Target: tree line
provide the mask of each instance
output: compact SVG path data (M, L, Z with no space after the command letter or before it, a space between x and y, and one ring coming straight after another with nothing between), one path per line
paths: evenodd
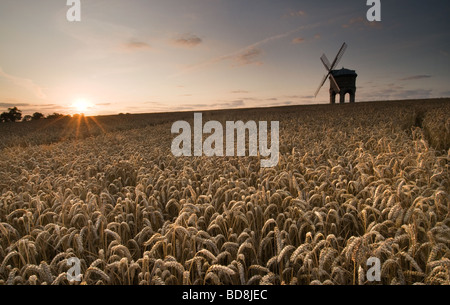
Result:
M25 122L38 120L43 119L52 119L59 118L64 116L63 114L55 113L51 114L46 117L42 113L38 112L36 112L32 115L28 115L22 116L22 111L20 110L16 107L8 108L8 111L1 113L0 115L0 122L14 122L25 121Z

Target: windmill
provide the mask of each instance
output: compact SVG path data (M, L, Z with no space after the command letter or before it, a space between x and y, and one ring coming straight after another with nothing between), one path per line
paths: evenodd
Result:
M350 93L350 102L355 102L356 82L357 73L353 70L350 70L343 68L340 70L334 70L340 61L345 52L347 48L347 44L344 42L342 46L338 52L335 58L331 64L325 54L322 55L320 59L325 68L327 72L315 94L315 98L329 77L330 83L330 103L334 104L336 94L340 94L340 103L345 103L345 94Z

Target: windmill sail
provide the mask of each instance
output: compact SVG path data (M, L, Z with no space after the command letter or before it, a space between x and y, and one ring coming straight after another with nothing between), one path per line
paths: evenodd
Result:
M338 53L332 65L332 68L330 69L334 69L338 64L347 48L347 44L345 43L344 43Z
M320 85L316 91L315 96L316 97L322 87L325 83L327 79L328 75L329 74L325 75Z
M320 90L323 86L325 84L327 77L328 79L329 76L331 85L336 92L340 92L340 89L332 73L332 70L337 66L341 59L347 48L347 44L344 42L337 54L331 65L329 61L325 54L322 55L321 60L321 61L328 73L325 75L320 85L315 94L315 98L317 96Z
M340 89L333 75L334 74L330 74L330 79L331 85L335 92L338 93L340 92Z
M321 58L320 58L323 64L327 71L331 70L331 65L328 59L324 53Z

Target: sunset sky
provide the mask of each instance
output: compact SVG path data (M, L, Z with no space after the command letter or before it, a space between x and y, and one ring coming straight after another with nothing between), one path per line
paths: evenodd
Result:
M412 1L408 0L382 0L382 22L369 23L366 19L366 0L309 0L305 1L269 0L81 0L81 22L68 22L66 0L0 0L0 111L4 111L9 107L18 106L26 115L37 111L47 114L55 112L74 114L82 103L86 114L145 113L149 112L328 103L328 82L317 97L313 96L325 71L319 59L324 52L332 61L344 40L349 46L339 66L357 70L357 101L442 97L450 97L450 3L445 0Z

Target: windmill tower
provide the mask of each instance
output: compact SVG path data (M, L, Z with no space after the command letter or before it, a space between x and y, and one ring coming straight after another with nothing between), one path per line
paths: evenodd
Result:
M347 43L344 43L336 56L334 60L331 64L324 53L320 59L328 73L324 77L320 85L315 94L316 97L322 87L323 87L328 77L330 81L330 103L335 105L336 99L336 94L340 94L340 103L345 103L345 95L348 94L350 95L350 103L355 103L356 85L356 81L357 75L355 71L343 68L339 70L334 69L337 65L341 59L347 47Z

